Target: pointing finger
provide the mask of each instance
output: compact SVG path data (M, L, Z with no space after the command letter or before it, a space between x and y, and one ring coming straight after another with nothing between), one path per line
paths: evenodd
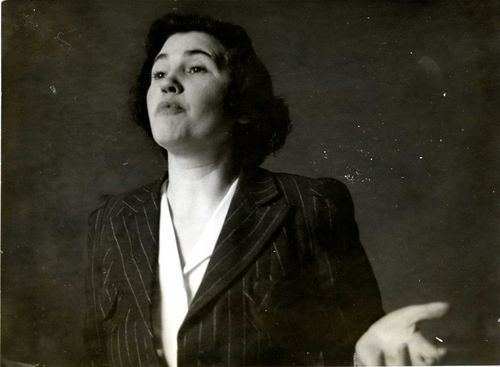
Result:
M403 319L409 324L414 324L424 320L433 319L439 318L445 315L448 311L450 307L449 303L443 302L432 302L425 304L408 306L396 311L398 319Z

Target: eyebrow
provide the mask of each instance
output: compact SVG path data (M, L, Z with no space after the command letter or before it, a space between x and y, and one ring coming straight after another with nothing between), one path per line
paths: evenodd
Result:
M189 56L193 56L201 54L206 56L213 60L218 66L219 64L220 56L216 55L218 54L213 55L206 51L202 49L190 49L192 50L187 50L182 54ZM155 58L153 62L153 64L157 62L158 60L168 58L168 54L164 53L159 53Z

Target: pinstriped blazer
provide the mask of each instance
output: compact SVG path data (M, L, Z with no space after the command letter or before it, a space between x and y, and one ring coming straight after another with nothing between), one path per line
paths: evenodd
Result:
M370 264L360 243L352 201L346 187L335 179L313 179L295 175L272 173L261 168L243 173L204 277L178 333L178 366L299 365L350 365L355 342L372 323L383 315L379 291ZM90 216L88 277L86 281L87 305L84 337L87 350L86 364L93 366L165 366L161 351L157 280L160 181L128 193L114 197Z

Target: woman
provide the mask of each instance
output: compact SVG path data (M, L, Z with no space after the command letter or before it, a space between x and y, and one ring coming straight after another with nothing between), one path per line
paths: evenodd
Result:
M428 345L425 353L404 344L412 339L404 334L416 321L432 315L424 312L408 323L408 312L384 317L370 328L383 314L378 288L371 268L359 240L352 202L346 186L333 179L316 179L269 172L258 167L265 157L282 146L291 126L286 105L274 95L269 74L257 57L246 33L241 27L207 18L169 14L153 24L148 35L147 56L135 89L137 118L164 151L168 161L168 173L165 179L111 199L91 216L90 224L87 322L85 337L91 363L98 365L125 366L258 365L350 365L357 340L359 356L364 363L381 363L395 355L399 363L430 363L442 352ZM385 331L393 325L396 341L384 339ZM405 346L398 352L388 353L401 343Z

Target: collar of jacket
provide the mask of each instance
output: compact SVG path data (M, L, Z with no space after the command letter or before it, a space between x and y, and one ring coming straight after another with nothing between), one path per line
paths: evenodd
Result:
M233 202L237 201L236 199L249 196L249 199L257 206L262 206L279 197L281 193L274 178L272 173L262 168L254 169L243 169L240 174L240 181ZM159 180L153 182L138 189L123 195L122 202L125 206L116 209L114 214L136 214L142 210L145 204L152 205L155 210L159 210L159 205L161 194L161 186L164 181L168 179L168 173Z

